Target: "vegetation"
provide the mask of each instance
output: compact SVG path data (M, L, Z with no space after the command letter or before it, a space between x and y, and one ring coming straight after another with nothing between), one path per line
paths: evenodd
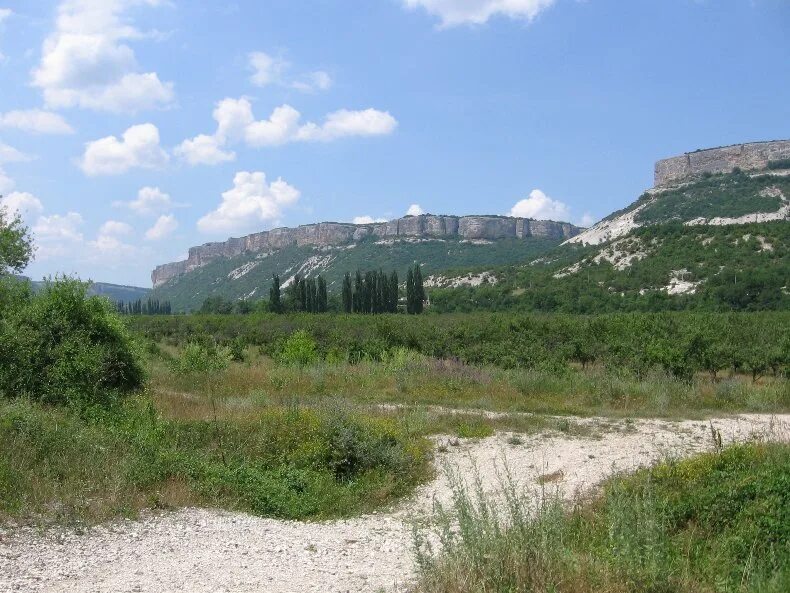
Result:
M742 172L735 172L731 174L713 175L682 187L662 192L655 200L650 196L643 196L636 204L645 203L644 207L636 216L637 222L654 224L675 221L685 221L697 218L731 217L735 218L756 212L775 212L782 206L782 198L763 191L767 188L776 188L786 196L790 196L790 180L779 176L763 177L752 177Z
M787 312L740 314L682 313L616 314L599 316L487 314L408 317L389 315L370 317L353 315L297 316L214 316L136 317L131 320L133 329L148 340L180 345L205 335L221 345L239 339L244 346L254 346L273 357L282 342L297 329L306 330L315 340L319 357L355 363L361 360L380 361L402 347L438 359L453 358L467 364L541 370L561 376L578 367L598 367L614 375L642 378L656 369L687 383L699 372L715 378L722 373L748 373L754 380L766 374L778 377L786 375L790 362L790 316Z
M508 482L503 506L457 481L453 509L441 509L437 519L442 551L433 551L424 539L418 539L421 593L534 592L672 592L787 591L790 577L790 445L751 443L681 461L669 461L629 477L619 476L609 480L600 496L567 509L551 495L536 499Z
M0 403L0 520L10 518L29 523L70 522L95 522L121 514L128 516L143 508L170 508L191 505L217 506L268 516L297 519L343 516L375 508L405 493L428 475L428 444L392 420L335 408L269 407L249 417L194 419L164 417L142 396L106 412L78 415L60 409L43 407L25 399Z
M25 268L33 253L33 245L27 229L18 215L10 216L4 208L0 206L0 278L9 274L19 272Z
M109 301L99 297L86 297L87 284L64 278L47 284L43 290L33 294L27 286L19 285L13 289L13 297L6 300L0 319L0 397L10 398L26 396L50 403L64 403L84 405L106 404L115 398L140 388L144 379L144 370L131 334L118 317Z
M125 302L122 300L115 301L115 307L118 312L123 315L169 315L173 312L169 301L160 302L158 299L149 298L145 301L138 299L134 301Z
M563 246L532 265L497 270L498 283L474 287L430 290L431 310L435 312L504 311L528 311L590 314L623 311L645 312L670 310L735 311L790 310L790 225L783 221L765 223L724 226L686 226L679 223L646 226L635 230L614 246ZM675 279L690 282L693 290L671 295L667 289Z
M319 272L326 281L330 310L342 311L343 302L341 296L345 272L351 270L394 270L403 283L408 268L419 261L424 275L443 273L449 270L473 267L515 264L539 257L558 245L559 240L538 238L501 240L485 244L468 243L453 239L422 240L418 242L404 240L378 240L370 238L358 242L352 246L340 246L326 250L308 246L289 246L262 257L253 253L244 254L231 258L219 258L182 276L172 279L153 291L153 298L171 301L174 312L196 311L207 298L219 296L232 303L242 299L259 299L268 295L275 274L284 282L293 273L286 270L299 271L309 260L314 263L312 277Z

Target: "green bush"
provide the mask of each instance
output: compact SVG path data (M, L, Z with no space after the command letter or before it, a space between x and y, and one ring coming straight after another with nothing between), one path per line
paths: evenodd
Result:
M319 359L316 342L309 332L302 330L297 330L288 337L283 343L277 354L277 358L282 364L300 366L307 366L315 362Z
M141 387L145 377L138 345L107 299L87 296L87 284L72 279L62 278L48 283L37 293L18 293L11 303L3 309L0 321L0 393L3 397L27 396L54 404L74 403L106 405L117 397Z
M217 373L227 368L232 358L232 353L228 348L218 347L212 343L207 344L198 342L190 342L184 348L180 356L171 361L171 367L174 372L181 375Z

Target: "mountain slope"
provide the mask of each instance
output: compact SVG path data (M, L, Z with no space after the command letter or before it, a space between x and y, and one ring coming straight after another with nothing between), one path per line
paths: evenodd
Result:
M208 296L220 296L230 300L267 298L273 274L279 274L286 288L296 273L304 277L314 277L320 274L327 280L329 293L338 293L343 275L347 272L373 269L396 270L403 283L407 268L415 262L420 262L426 274L473 266L490 266L522 262L540 256L559 244L559 239L537 238L463 241L458 239L396 238L375 240L371 238L347 245L318 247L293 245L269 252L245 253L229 258L217 258L201 267L167 281L153 290L152 297L170 301L175 311L186 311L198 308Z
M603 311L696 308L716 310L790 309L790 177L777 171L746 174L738 171L686 180L680 184L646 192L637 201L576 236L548 254L526 265L501 268L493 272L494 281L475 289L432 290L432 306L439 311L489 309L555 310L590 313Z

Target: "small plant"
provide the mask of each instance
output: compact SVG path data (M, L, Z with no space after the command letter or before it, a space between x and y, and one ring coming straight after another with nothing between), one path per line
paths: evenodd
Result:
M285 365L302 366L307 366L318 361L319 359L316 342L309 332L305 330L298 330L290 335L283 343L281 348L277 354L278 361Z
M515 446L519 446L524 444L523 438L518 435L512 435L507 438L507 444Z

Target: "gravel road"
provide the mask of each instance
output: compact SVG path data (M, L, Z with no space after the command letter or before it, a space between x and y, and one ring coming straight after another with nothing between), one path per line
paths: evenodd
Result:
M593 438L575 438L559 433L525 436L519 444L510 444L507 432L476 441L437 440L445 444L437 455L439 478L420 488L411 499L392 510L348 520L317 523L287 522L210 509L189 509L147 516L137 521L118 521L95 527L83 533L60 529L43 532L28 528L0 530L0 592L124 593L129 592L178 593L354 593L403 590L413 574L411 551L412 521L430 511L434 500L450 501L450 488L443 468L453 467L464 476L473 477L476 466L485 488L494 491L499 485L498 475L504 459L518 483L535 488L537 476L556 472L563 477L557 483L565 495L593 486L610 473L648 464L666 455L681 456L708 449L711 445L709 422L687 421L639 420L606 428ZM727 444L759 435L788 439L790 416L744 415L712 420Z

